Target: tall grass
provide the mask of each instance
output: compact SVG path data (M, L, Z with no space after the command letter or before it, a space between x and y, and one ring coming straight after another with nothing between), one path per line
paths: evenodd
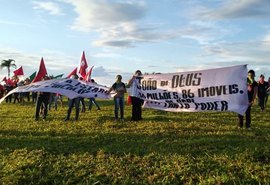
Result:
M237 128L237 114L229 112L179 113L166 112L149 109L143 109L143 121L137 122L130 122L131 106L125 106L125 122L115 122L113 116L113 100L98 100L101 106L101 111L92 110L80 114L80 121L63 122L67 111L66 106L56 111L51 110L46 121L34 121L35 106L30 102L23 105L1 103L0 108L0 184L7 184L147 184L266 184L270 182L270 104L265 112L261 112L257 106L252 107L252 121L251 130Z

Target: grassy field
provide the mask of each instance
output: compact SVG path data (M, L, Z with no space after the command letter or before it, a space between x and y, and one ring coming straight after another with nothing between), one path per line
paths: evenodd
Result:
M51 109L47 121L34 121L35 106L30 102L25 105L1 103L0 108L0 184L114 184L270 184L270 104L266 112L261 112L256 105L252 110L252 121L251 130L237 128L237 114L229 112L186 113L178 113L166 112L148 109L143 110L143 122L130 122L131 106L125 106L125 122L115 122L113 116L113 100L98 100L101 106L101 111L92 110L80 114L80 121L63 122L68 107L61 108L57 111ZM74 109L71 117L74 119Z

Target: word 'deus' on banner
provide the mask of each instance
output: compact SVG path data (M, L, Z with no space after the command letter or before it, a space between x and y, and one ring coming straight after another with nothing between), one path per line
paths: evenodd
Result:
M137 79L135 85L136 87L131 88L132 90L131 94L145 100L144 107L147 108L151 108L168 111L179 112L215 111L232 111L243 115L248 107L247 86L247 66L245 65L230 67L205 70L187 72L162 74L144 75Z

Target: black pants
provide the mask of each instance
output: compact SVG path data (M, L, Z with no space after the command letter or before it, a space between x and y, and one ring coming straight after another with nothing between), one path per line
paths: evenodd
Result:
M10 95L6 97L6 103L11 103L12 101L12 94L10 94Z
M69 99L68 102L68 108L69 106L66 119L67 120L71 119L70 118L71 112L73 107L75 106L75 120L78 120L79 116L79 114L80 108L79 110L80 104L80 100L82 99L78 98L73 98L75 99Z
M265 101L266 95L261 95L259 96L258 97L258 103L262 111L263 110L265 109Z
M133 121L137 121L142 120L142 106L144 101L142 99L135 97L131 97L132 107L132 116L131 120Z
M246 111L245 113L246 117L246 128L249 128L251 124L251 106L249 106ZM239 123L239 127L241 127L242 129L244 121L244 116L243 116L239 114L238 113Z
M39 117L41 106L43 107L43 117L45 120L48 112L48 109L49 97L45 96L38 96L36 104L36 109L35 118L38 119Z

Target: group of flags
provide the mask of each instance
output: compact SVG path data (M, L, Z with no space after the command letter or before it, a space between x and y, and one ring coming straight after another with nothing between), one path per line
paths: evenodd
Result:
M80 63L79 68L77 67L71 71L72 72L67 75L67 78L69 78L73 75L78 75L82 79L89 82L91 81L91 77L92 71L94 66L93 66L87 71L88 66L87 61L85 56L85 52L83 50L83 52ZM48 75L47 71L43 57L42 56L40 63L39 69L38 72L35 72L29 76L29 78L32 83L36 82L41 81L44 76ZM21 67L13 71L14 75L15 76L19 76L24 75L24 72L22 66ZM5 77L1 80L7 83L10 83L8 82L12 79L8 79ZM62 78L63 74L53 77L56 78Z
M77 75L79 74L83 80L90 82L91 78L92 71L94 66L93 66L87 71L88 66L87 61L85 55L85 54L84 50L81 58L79 71L77 67L71 71L72 72L68 74L67 78L69 78L73 75L77 74Z

